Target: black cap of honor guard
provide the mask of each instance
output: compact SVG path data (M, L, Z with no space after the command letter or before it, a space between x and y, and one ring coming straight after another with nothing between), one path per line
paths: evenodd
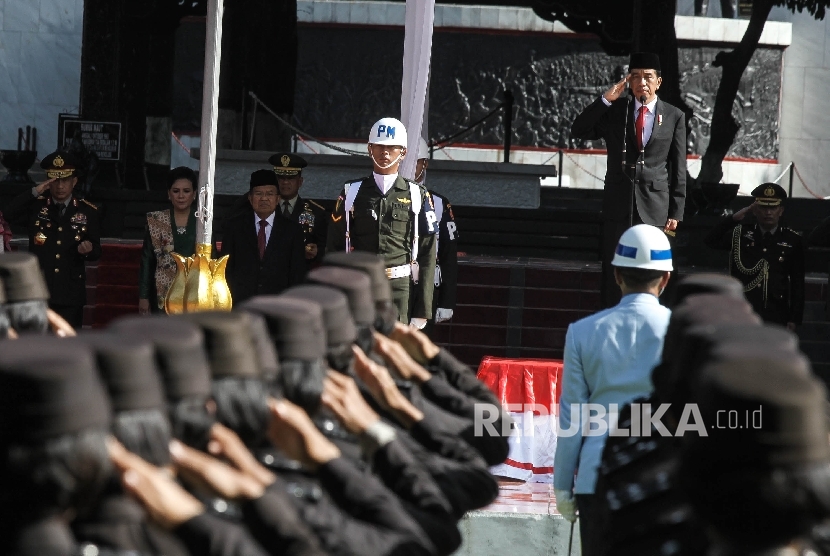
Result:
M710 273L700 273L688 276L684 278L678 283L674 296L674 306L678 306L689 296L699 294L719 294L738 299L745 299L743 290L743 286L740 281L730 276L724 274Z
M27 335L15 340L0 340L0 443L35 443L92 428L106 428L111 420L109 397L98 375L92 350L84 344L50 336Z
M282 296L310 301L320 306L322 310L323 323L326 329L327 344L329 347L339 345L353 343L357 337L357 332L354 321L349 310L348 299L341 291L331 287L320 285L307 284L293 287L283 292Z
M38 300L48 300L50 296L36 256L30 253L17 252L0 254L0 279L3 285L5 301L11 303Z
M332 266L323 266L310 271L306 278L309 283L327 286L337 289L347 296L352 317L358 326L370 326L374 323L375 315L375 307L372 295L371 282L367 274L357 270Z
M373 297L375 302L392 301L391 288L389 285L389 280L386 275L385 266L383 259L376 255L370 253L360 252L338 252L334 253L327 253L323 260L323 266L328 266L345 267L364 272L370 277Z
M203 335L199 327L182 319L173 319L163 315L131 316L117 320L111 325L111 329L117 332L147 339L153 343L159 368L167 399L174 402L187 398L208 398L211 394L211 370L205 349Z
M148 340L110 332L97 332L83 333L69 341L77 341L90 347L94 354L99 374L109 393L113 412L150 409L165 409L164 392L152 342Z
M244 312L207 311L181 314L172 318L185 320L199 326L204 336L205 348L211 368L212 376L215 379L226 377L249 378L260 378L261 374L250 327L250 316Z
M309 301L281 296L256 296L240 304L238 308L243 311L255 312L264 318L281 363L287 360L317 361L326 357L326 334L324 326L321 307Z

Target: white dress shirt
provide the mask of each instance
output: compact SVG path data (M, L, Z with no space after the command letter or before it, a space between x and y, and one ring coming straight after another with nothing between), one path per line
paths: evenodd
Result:
M655 108L657 100L656 95L653 101L645 105L647 109L645 116L645 123L643 133L643 147L647 145L652 133L655 119ZM636 120L638 116L640 107L643 106L636 98L634 101L634 125L636 130ZM611 103L603 95L601 97L604 104L611 107Z
M268 223L265 227L266 247L270 238L271 232L273 228L273 224L276 212L273 212L264 220ZM258 237L260 227L259 223L261 219L258 215L255 214L255 230Z
M373 172L374 181L381 192L386 195L393 185L398 176L398 174L381 175Z

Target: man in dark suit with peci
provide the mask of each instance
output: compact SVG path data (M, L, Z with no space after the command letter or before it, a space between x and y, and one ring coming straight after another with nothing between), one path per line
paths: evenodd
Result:
M643 223L660 228L672 239L684 212L686 183L686 130L684 113L679 109L659 99L656 94L662 82L658 55L650 53L633 53L630 58L629 73L584 110L572 123L571 137L591 140L604 139L608 151L603 202L603 216L604 220L602 246L603 278L602 290L604 307L614 306L619 299L619 291L614 281L610 262L621 234L632 225ZM630 87L631 95L622 94Z
M228 221L224 230L221 254L230 256L225 272L234 305L256 295L279 293L288 287L302 282L306 272L303 231L300 225L277 215L276 210L280 200L276 175L273 170L256 170L251 176L248 198L254 213L246 212Z

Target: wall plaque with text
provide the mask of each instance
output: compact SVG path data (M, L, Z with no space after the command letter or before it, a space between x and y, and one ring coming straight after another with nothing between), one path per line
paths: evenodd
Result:
M72 140L75 133L79 131L81 140L88 149L96 154L101 161L119 161L121 153L121 130L122 124L118 122L101 122L72 119L68 119L63 122L62 140L64 144Z

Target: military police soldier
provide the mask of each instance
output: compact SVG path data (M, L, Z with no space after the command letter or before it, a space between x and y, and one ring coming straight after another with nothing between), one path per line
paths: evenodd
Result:
M451 204L447 198L433 190L428 190L433 198L436 217L439 228L436 244L437 259L434 279L433 310L431 314L435 324L452 319L456 300L457 278L457 245L458 233ZM422 137L419 146L419 151L415 174L415 181L424 184L429 161L428 145Z
M96 206L76 194L73 190L78 181L79 162L69 152L57 151L44 158L41 163L49 179L13 199L7 208L7 214L21 215L24 211L29 213L29 250L37 256L50 293L49 307L75 328L81 328L83 321L83 307L86 301L85 262L98 260L101 254L98 211Z
M385 259L387 277L393 292L393 300L399 311L399 320L423 328L432 314L437 223L432 196L423 186L398 175L398 168L406 153L407 136L405 127L398 119L384 118L374 124L370 132L368 150L373 162L373 175L346 184L337 201L328 232L327 251L366 251L380 255Z
M304 233L305 249L305 256L309 269L317 267L325 251L328 221L328 213L324 207L312 200L304 199L297 194L303 184L302 169L307 166L307 161L293 153L277 153L270 157L268 162L272 164L277 177L280 198L278 211L281 215L301 225Z
M713 249L730 249L729 263L731 275L743 283L746 297L758 314L766 321L785 325L792 330L801 323L804 309L804 243L798 232L778 224L785 208L781 205L788 195L782 187L774 183L765 183L751 191L756 202L717 223L704 242ZM755 218L754 222L742 222L750 210Z

